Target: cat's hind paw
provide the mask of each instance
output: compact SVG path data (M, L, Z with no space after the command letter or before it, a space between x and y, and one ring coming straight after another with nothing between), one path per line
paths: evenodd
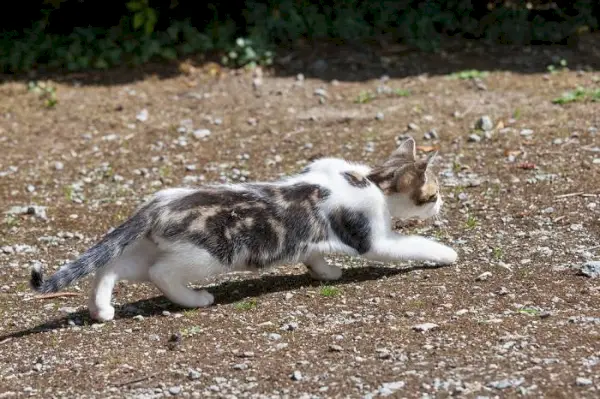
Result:
M90 310L90 315L92 319L101 322L106 322L114 319L115 311L114 307L110 306L108 307L98 308L94 307L90 307L89 312Z
M332 266L328 265L325 269L325 267L314 268L309 268L309 272L312 278L321 281L332 281L340 279L342 275L342 269L336 266Z

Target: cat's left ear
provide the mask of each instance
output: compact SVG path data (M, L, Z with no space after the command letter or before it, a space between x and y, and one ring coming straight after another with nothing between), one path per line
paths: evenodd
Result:
M418 169L424 172L432 166L438 154L438 151L433 151L428 154L425 160L420 161L418 164Z

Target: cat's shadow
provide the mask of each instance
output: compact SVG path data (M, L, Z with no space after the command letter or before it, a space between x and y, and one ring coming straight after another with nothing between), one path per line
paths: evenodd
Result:
M257 277L224 282L206 289L215 296L215 304L222 305L234 303L252 297L259 297L264 294L293 290L304 287L317 287L324 283L312 279L308 274L296 275L283 275L270 274ZM339 280L326 283L330 285L342 285L380 279L419 270L435 269L443 266L427 266L421 264L402 268L395 267L375 266L369 266L345 269L342 276ZM115 319L131 318L137 315L148 317L160 315L165 311L175 312L187 310L171 302L163 296L158 296L141 300L116 307ZM38 333L67 327L70 320L78 325L95 323L90 318L87 307L79 311L72 313L67 316L49 321L31 328L0 336L0 344L14 338L18 338Z

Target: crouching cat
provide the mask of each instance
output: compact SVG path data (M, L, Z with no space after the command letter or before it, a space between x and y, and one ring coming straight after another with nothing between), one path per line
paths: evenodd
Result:
M92 318L102 321L112 320L115 312L111 302L113 287L118 280L151 281L173 302L184 307L204 307L213 304L214 297L205 290L197 291L187 287L187 283L198 281L212 275L233 271L255 271L283 264L303 263L316 280L335 280L341 277L343 270L326 262L324 255L334 253L352 255L379 261L417 260L448 264L456 261L457 253L449 247L419 236L404 236L394 233L391 228L391 217L427 219L437 214L443 203L435 175L430 170L433 155L424 160L416 159L414 139L408 138L385 161L375 168L334 158L324 158L312 162L299 174L276 181L225 185L208 185L198 188L176 188L159 191L122 224L106 235L77 259L63 266L51 277L44 279L40 267L32 268L30 283L33 289L41 293L56 292L90 273L96 272L88 307Z

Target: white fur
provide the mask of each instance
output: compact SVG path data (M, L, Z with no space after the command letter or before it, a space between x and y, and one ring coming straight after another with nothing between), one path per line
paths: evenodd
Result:
M354 171L364 176L368 175L370 168L365 165L347 162L341 159L325 158L313 162L308 173L293 176L273 184L284 185L305 182L317 184L329 189L331 194L322 204L322 211L324 216L341 206L362 212L370 218L372 231L371 250L362 256L367 259L381 261L418 260L449 264L456 261L457 253L449 247L423 237L398 235L391 230L391 216L403 219L416 217L423 219L431 217L438 213L442 205L441 199L434 203L416 207L408 197L397 195L386 198L381 190L374 186L367 188L359 188L349 185L340 172ZM151 281L173 302L186 307L200 307L212 305L214 297L205 290L196 291L186 287L187 283L201 281L210 276L226 272L225 267L207 251L194 245L178 242L172 243L153 236L153 241L143 238L127 247L122 255L97 272L89 305L92 318L103 321L111 320L114 316L114 309L111 305L112 290L117 280ZM333 253L357 255L356 250L346 245L331 232L329 242L311 246L306 254L298 254L298 261L309 266L311 275L319 280L336 280L342 276L341 269L327 264L324 255ZM190 193L194 189L176 188L159 191L154 197L165 203ZM234 270L246 270L246 265L242 261L234 263Z

